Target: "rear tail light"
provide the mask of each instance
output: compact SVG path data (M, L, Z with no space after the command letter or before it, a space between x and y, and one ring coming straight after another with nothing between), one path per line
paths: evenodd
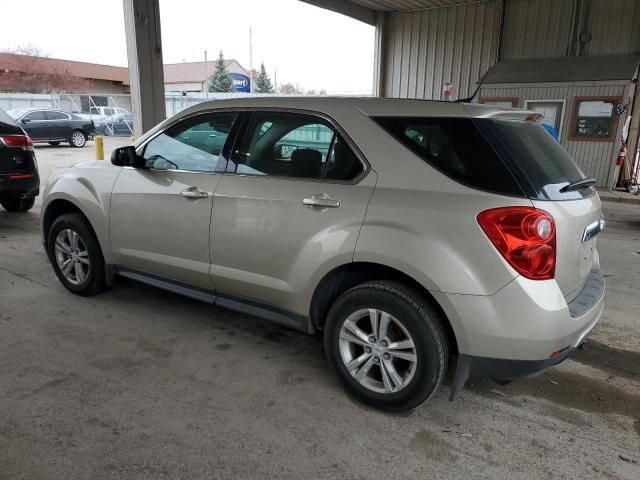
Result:
M486 210L477 215L477 220L480 226L495 247L515 270L524 277L535 280L553 279L555 274L556 254L556 239L555 224L552 216L545 211L531 207L505 207Z
M31 149L33 148L33 143L29 136L23 135L0 135L0 143L1 143L8 147L20 148Z

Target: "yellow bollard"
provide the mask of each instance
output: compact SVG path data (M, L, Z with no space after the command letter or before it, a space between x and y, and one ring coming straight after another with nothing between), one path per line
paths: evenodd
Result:
M104 145L103 140L104 140L103 136L97 135L94 140L95 150L95 156L96 160L104 160Z

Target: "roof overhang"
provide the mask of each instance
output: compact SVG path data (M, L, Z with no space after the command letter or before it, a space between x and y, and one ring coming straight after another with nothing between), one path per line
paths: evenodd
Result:
M494 65L487 73L483 81L484 84L568 82L597 81L632 80L640 62L640 54L622 54L618 55L544 58L532 59L503 60Z
M406 12L417 11L435 8L447 7L472 3L483 3L490 0L301 0L301 1L348 16L371 25L376 25L376 12Z

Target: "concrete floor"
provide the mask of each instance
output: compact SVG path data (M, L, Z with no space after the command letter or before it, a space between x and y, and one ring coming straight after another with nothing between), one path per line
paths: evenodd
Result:
M640 206L605 203L607 226L598 243L608 288L605 315L595 330L587 350L538 378L502 387L492 383L467 387L455 403L447 402L447 385L429 403L403 415L379 413L348 399L325 362L320 339L289 331L256 320L120 279L111 291L93 298L74 297L59 284L46 260L39 238L39 206L25 214L9 214L0 209L0 479L51 479L342 478L529 478L640 478ZM94 156L91 148L43 147L36 149L44 181L51 169ZM125 140L107 139L107 151Z

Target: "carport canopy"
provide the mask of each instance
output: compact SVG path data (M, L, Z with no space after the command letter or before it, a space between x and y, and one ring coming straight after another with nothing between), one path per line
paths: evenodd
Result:
M159 6L159 0L123 0L128 61L130 76L132 111L134 118L134 135L138 137L158 123L165 119L163 64ZM342 14L376 27L374 70L374 94L378 95L382 94L381 83L382 74L384 67L381 52L386 15L391 12L408 12L433 8L472 3L468 0L300 0L306 3Z

